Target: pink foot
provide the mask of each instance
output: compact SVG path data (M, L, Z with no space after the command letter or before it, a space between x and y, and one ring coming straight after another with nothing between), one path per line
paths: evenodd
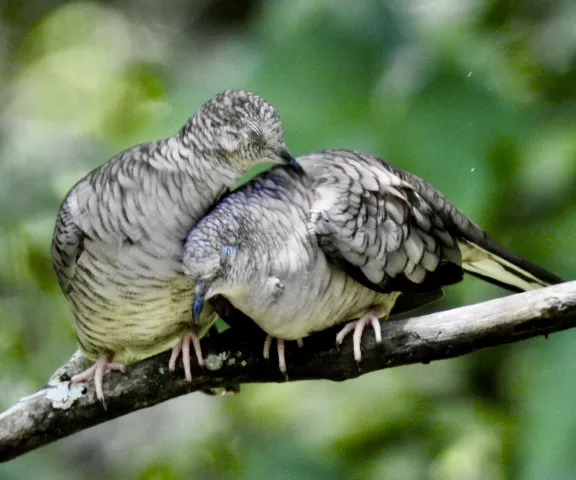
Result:
M182 354L182 360L185 372L185 378L190 382L192 381L191 368L190 346L192 343L199 366L204 367L204 362L200 342L195 332L190 330L184 332L178 344L172 349L172 353L169 362L169 367L170 371L174 371L176 367L176 362L181 352Z
M372 313L368 313L357 320L347 323L339 332L336 337L336 341L339 346L342 343L344 339L352 330L354 331L353 338L353 343L354 357L357 362L361 362L361 349L360 345L363 331L367 324L371 324L375 334L376 342L380 344L382 340L379 319Z
M277 350L279 366L280 371L287 377L287 369L285 357L285 343L284 339L276 338L277 344ZM275 337L268 335L267 336L264 342L263 353L263 357L268 361L270 357L270 349L272 341ZM303 340L299 339L297 344L301 345L302 341Z
M103 381L103 376L106 371L118 371L125 374L125 365L120 363L114 363L109 361L108 355L102 354L93 365L84 371L76 375L71 378L71 383L76 383L83 382L92 378L94 378L95 388L97 397L106 409L106 404L104 398L102 383Z

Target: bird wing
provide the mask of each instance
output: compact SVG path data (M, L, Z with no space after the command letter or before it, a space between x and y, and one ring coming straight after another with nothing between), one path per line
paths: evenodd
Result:
M381 292L402 291L419 292L437 289L442 286L460 281L462 277L461 258L457 242L445 223L435 212L433 207L411 184L387 167L383 161L375 157L350 151L323 151L309 156L303 164L313 177L315 199L312 209L311 222L319 243L330 259L363 285Z
M52 248L52 255L53 265L59 285L64 292L67 292L74 274L75 268L78 261L84 250L84 243L87 236L86 232L80 227L75 210L74 189L72 189L63 202L57 217L53 235Z
M362 284L377 291L428 292L460 281L465 271L496 284L516 291L534 288L560 279L507 250L488 237L485 233L445 199L434 187L417 177L394 167L378 157L353 151L329 150L306 156L301 162L313 177L315 198L311 218L311 222L319 243L331 260Z
M414 175L386 164L392 170L413 186L416 192L434 207L436 213L444 222L457 240L462 257L462 267L466 273L512 291L519 292L535 289L564 282L562 278L513 252L500 244L489 236L486 232L468 218L445 198L440 192L429 183Z
M144 176L140 170L148 167L145 162L130 161L132 154L143 149L146 145L134 147L120 154L108 162L92 171L73 186L62 203L56 220L52 244L52 256L54 269L61 288L66 292L74 275L76 265L85 249L85 241L98 240L101 254L113 257L117 257L123 245L133 245L147 234L137 220L141 208L136 197L142 191L141 180ZM133 210L131 215L128 210Z

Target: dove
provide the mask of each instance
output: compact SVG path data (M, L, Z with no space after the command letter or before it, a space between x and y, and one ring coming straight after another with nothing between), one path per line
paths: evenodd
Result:
M169 368L173 370L181 353L186 377L190 381L190 346L194 348L199 364L204 364L199 340L218 316L206 309L198 326L192 325L191 312L194 284L183 272L181 263L183 243L190 228L251 166L264 162L279 164L296 163L285 146L282 122L275 108L258 95L242 90L225 90L207 101L175 135L128 148L93 170L75 184L63 200L56 221L52 244L53 265L58 282L71 308L74 328L81 351L94 365L72 378L72 383L94 378L97 396L105 406L102 383L104 372L110 370L124 372L125 364L148 357L173 347Z
M371 154L345 150L324 150L297 158L305 173L281 165L255 178L224 198L191 229L186 240L183 257L184 271L195 283L194 318L198 320L206 301L221 296L254 321L268 334L264 347L264 356L268 358L271 338L276 338L280 370L285 374L284 341L300 339L338 324L344 324L335 339L339 345L351 331L355 360L361 361L361 338L366 325L372 325L377 341L381 341L380 319L387 318L399 298L404 300L403 310L410 309L411 297L422 305L443 295L443 287L462 281L464 272L516 292L542 287L562 281L558 276L511 252L491 238L454 206L431 184Z

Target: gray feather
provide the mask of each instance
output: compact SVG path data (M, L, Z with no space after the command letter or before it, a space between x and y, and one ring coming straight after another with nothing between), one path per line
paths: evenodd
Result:
M486 234L452 205L432 186L415 176L402 171L371 155L351 151L331 150L305 155L298 160L307 173L303 177L285 167L278 167L256 178L225 198L191 230L185 246L184 261L186 272L194 279L203 278L210 282L210 297L224 296L238 309L253 319L270 335L285 339L296 339L338 323L356 318L369 311L390 312L399 293L403 294L402 311L436 300L442 295L442 287L460 281L465 270L508 288L527 288L556 279L554 275L519 258L494 242L488 242ZM213 268L218 262L211 261L223 239L237 246L233 264ZM268 285L281 281L283 288L280 294Z
M105 353L120 361L133 361L162 351L174 345L185 328L190 326L194 283L183 274L181 260L183 242L189 229L236 180L253 164L264 162L285 163L285 148L281 122L275 109L263 99L249 92L231 90L222 92L204 104L176 135L132 147L120 153L81 179L70 191L63 202L56 221L52 247L53 264L60 285L71 307L75 329L82 350L92 360ZM204 332L217 316L207 308L202 321Z

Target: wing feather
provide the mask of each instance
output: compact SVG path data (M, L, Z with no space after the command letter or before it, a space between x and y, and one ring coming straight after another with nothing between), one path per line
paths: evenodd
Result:
M406 181L387 168L383 162L372 157L352 152L339 151L314 154L304 157L303 161L315 180L313 186L315 196L312 221L319 243L331 260L362 284L378 291L386 292L402 290L413 291L425 291L458 281L463 277L460 265L445 270L444 266L450 258L458 260L459 256L453 252L457 245L442 221L434 217L434 207Z
M380 291L427 292L461 281L464 271L511 290L519 291L560 282L560 278L501 246L445 199L434 187L415 175L403 171L372 155L346 150L328 150L301 157L300 161L313 178L314 197L312 222L319 243L331 260L365 286Z

